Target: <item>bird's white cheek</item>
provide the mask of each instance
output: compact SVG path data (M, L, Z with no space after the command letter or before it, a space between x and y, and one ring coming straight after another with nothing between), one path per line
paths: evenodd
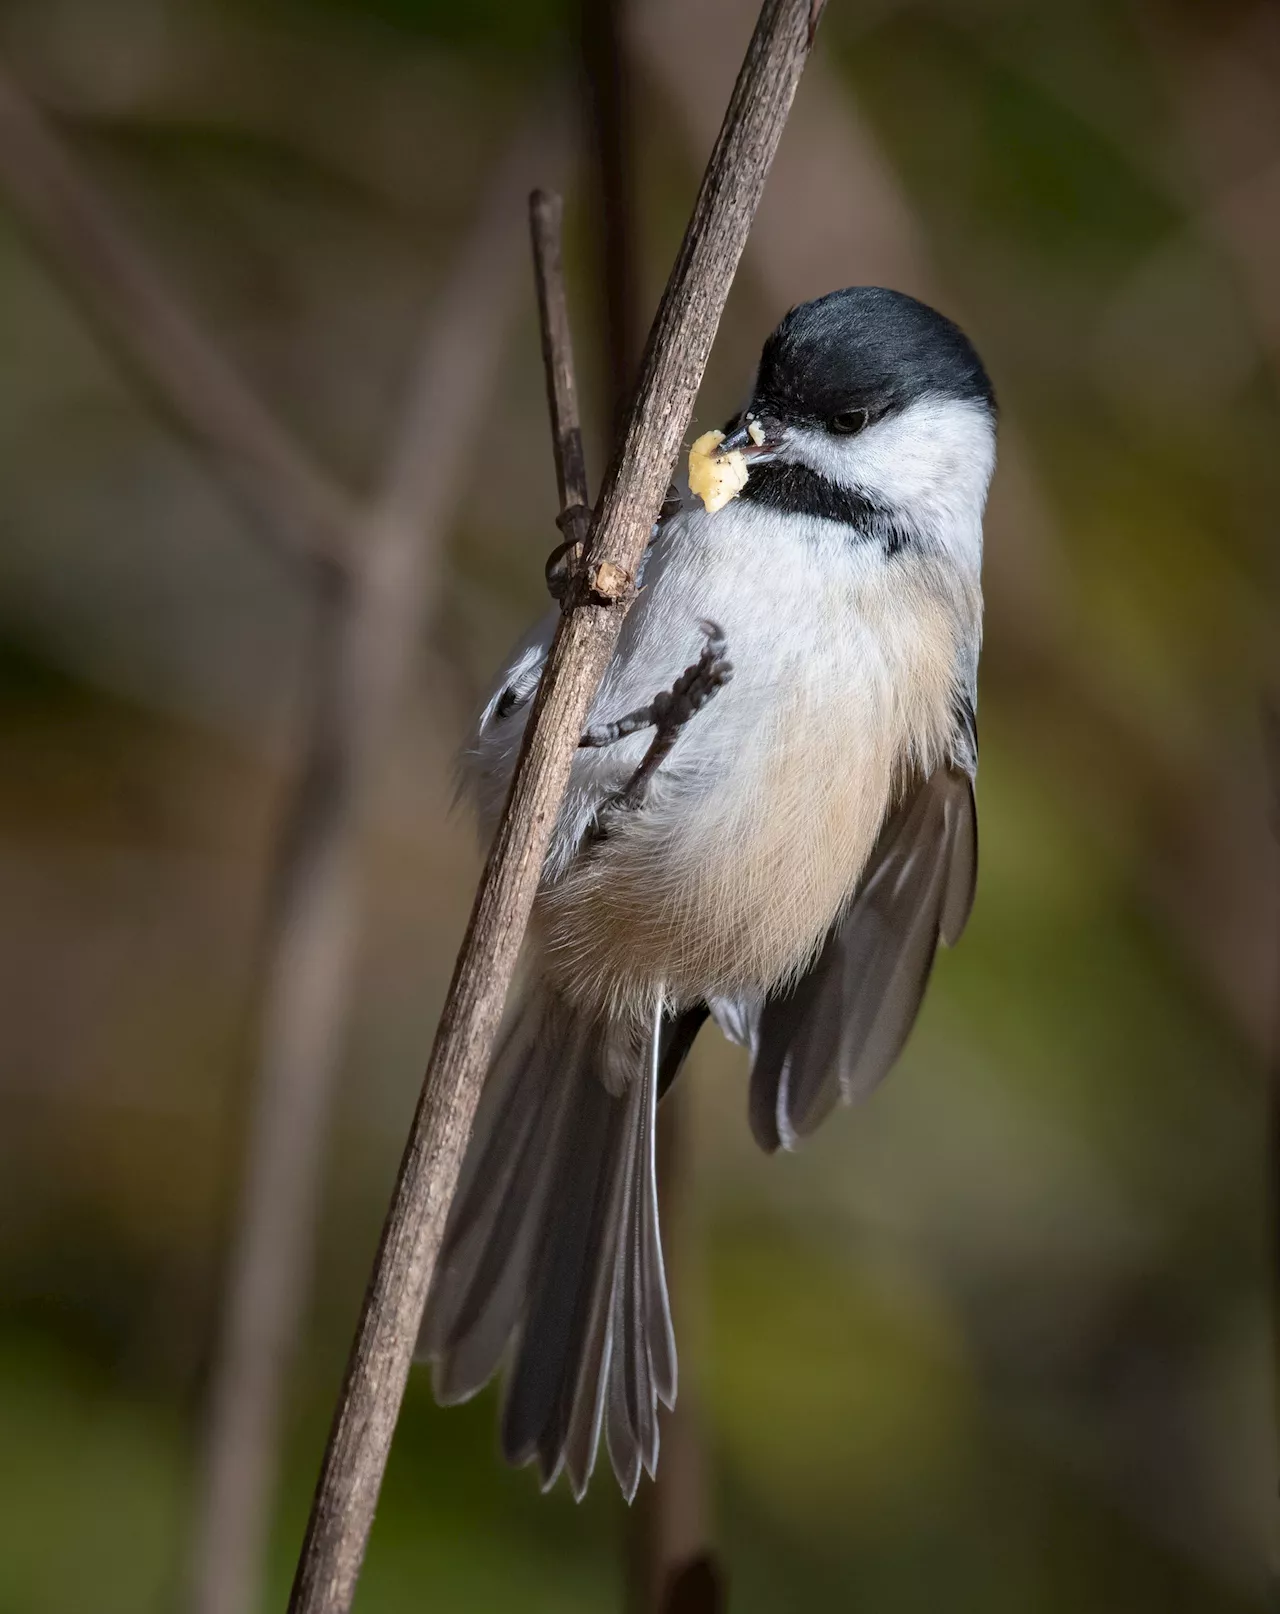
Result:
M979 403L926 398L848 438L813 428L792 428L782 456L806 464L831 480L872 497L885 506L905 511L946 508L959 516L962 507L981 508L994 465L994 431L989 411Z

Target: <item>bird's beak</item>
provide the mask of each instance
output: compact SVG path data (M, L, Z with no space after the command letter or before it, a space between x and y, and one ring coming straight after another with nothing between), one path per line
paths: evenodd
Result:
M773 457L781 446L785 436L785 429L782 422L773 417L748 410L740 418L739 423L715 448L716 457L738 450L749 458L761 461Z

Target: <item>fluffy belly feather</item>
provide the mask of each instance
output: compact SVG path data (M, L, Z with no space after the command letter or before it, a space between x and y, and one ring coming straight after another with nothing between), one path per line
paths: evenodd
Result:
M809 595L808 644L785 657L760 655L754 666L749 635L728 636L737 667L734 682L699 715L657 777L645 807L612 823L607 838L587 848L540 896L536 915L549 974L570 999L604 1010L644 1010L658 994L677 1007L711 995L757 994L804 970L855 887L886 814L909 771L935 764L950 736L956 659L955 619L921 574L897 565L860 578L856 589L834 584Z

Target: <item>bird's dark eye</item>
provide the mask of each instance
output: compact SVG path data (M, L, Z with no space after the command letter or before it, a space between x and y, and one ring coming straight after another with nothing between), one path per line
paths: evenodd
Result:
M852 435L860 431L867 425L869 417L868 412L864 407L837 413L830 418L829 425L832 432L842 435Z

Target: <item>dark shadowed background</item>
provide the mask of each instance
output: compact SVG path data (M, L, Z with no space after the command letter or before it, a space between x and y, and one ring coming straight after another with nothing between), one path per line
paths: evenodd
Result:
M764 334L792 302L850 282L888 283L930 299L966 326L990 367L1003 408L1002 463L990 512L979 784L983 869L970 931L939 964L923 1018L891 1083L795 1155L765 1160L747 1135L743 1057L707 1037L689 1071L693 1266L677 1318L684 1382L697 1394L734 1614L779 1610L1242 1611L1264 1605L1273 1518L1263 1079L1275 1015L1280 918L1261 707L1280 670L1276 616L1280 322L1280 12L1262 0L831 0L694 417L700 431L736 407ZM272 839L299 760L312 617L297 578L107 350L0 201L0 1385L0 1614L155 1614L178 1607L222 1259L245 1103ZM569 287L596 475L608 387L575 6L564 0L4 0L0 51L201 323L331 476L360 496L378 483L422 328L501 166L569 113L571 157L546 159L569 200ZM360 1295L479 864L471 823L451 808L453 760L472 704L504 650L543 603L542 560L559 536L532 291L520 228L502 351L429 577L430 606L365 815L357 975L344 1039L302 1351L289 1374L285 1468L264 1608L281 1608ZM374 1533L359 1609L594 1611L616 1607L621 1509L604 1481L581 1508L496 1460L496 1396L441 1414L415 1372ZM626 51L636 126L634 283L647 320L673 254L756 9L750 0L631 0Z

